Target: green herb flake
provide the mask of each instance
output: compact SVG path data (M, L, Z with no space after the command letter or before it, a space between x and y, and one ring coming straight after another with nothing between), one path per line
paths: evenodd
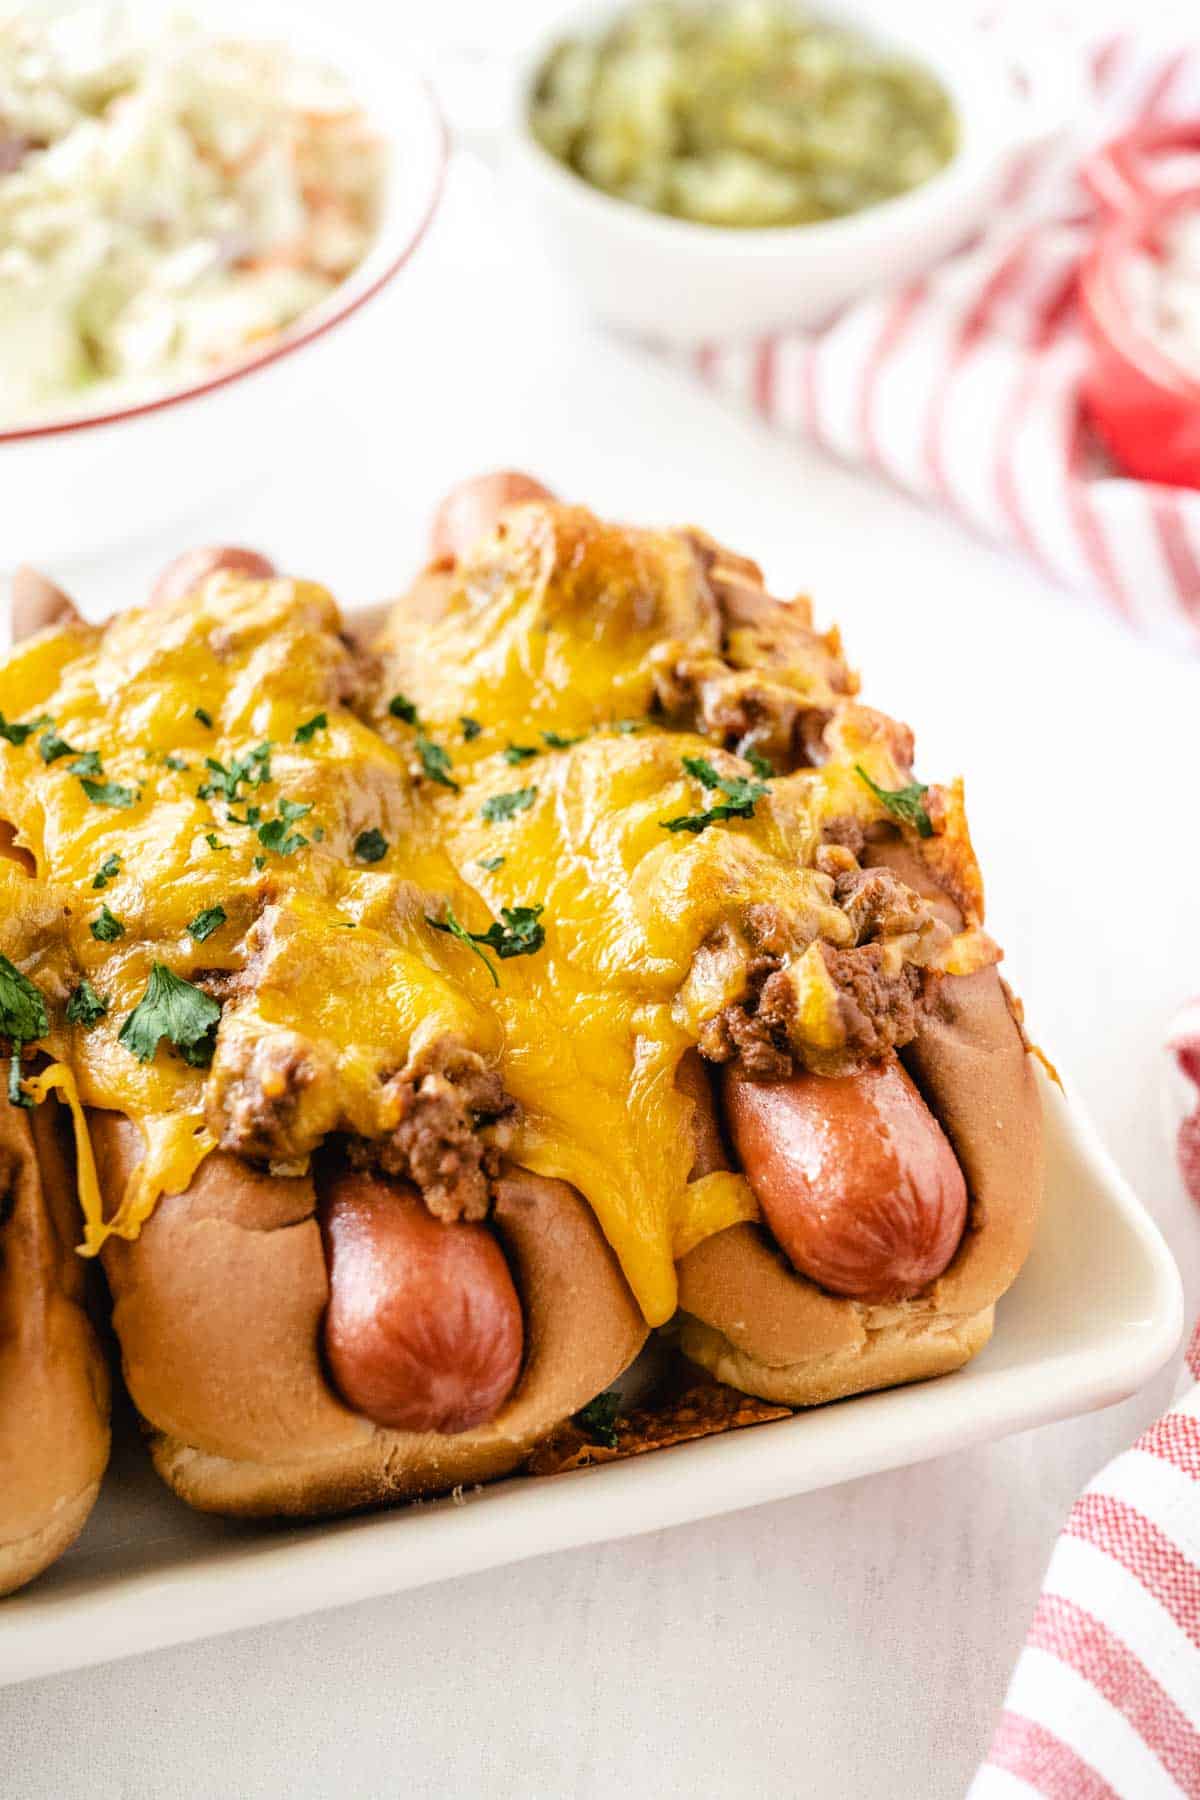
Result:
M116 878L120 871L121 861L119 854L110 852L103 860L91 883L93 889L98 890L104 889L110 881Z
M260 872L266 867L267 858L262 855L256 855L253 859L252 865L255 871Z
M672 819L660 821L662 827L674 833L683 831L697 835L710 825L727 819L752 817L756 803L767 794L768 789L762 782L720 775L707 758L700 756L686 756L681 759L684 768L708 791L723 793L724 800L699 813L678 816Z
M494 872L502 866L506 859L502 853L491 857L478 860L477 866L489 873Z
M201 911L188 925L187 931L194 941L203 942L228 921L224 907L217 904Z
M425 775L431 780L454 791L459 791L459 784L450 776L451 760L445 749L427 738L422 731L418 731L415 746Z
M613 1390L599 1394L575 1415L575 1423L596 1442L608 1448L616 1448L618 1444L618 1433L616 1427L621 1398L619 1392Z
M759 778L764 781L770 781L776 777L777 772L771 762L755 748L751 746L741 753Z
M196 707L193 715L200 724L208 729L213 729L213 719L210 713L204 707Z
M271 755L274 746L272 740L265 740L240 757L235 757L227 767L215 758L205 757L205 765L211 776L197 788L197 798L206 799L220 796L228 802L238 802L240 785L259 788L272 780Z
M410 725L416 725L418 721L417 709L414 703L402 694L398 693L389 700L388 710L390 715Z
M583 741L583 735L564 735L554 731L542 731L541 736L548 749L563 750L571 747Z
M103 773L101 760L98 752L93 750L79 754L74 761L67 765L66 773L78 776L99 776Z
M511 820L517 813L532 807L538 792L537 786L530 786L508 792L491 795L485 800L481 809L481 816L487 823L492 823Z
M447 903L445 919L440 921L427 915L428 921L435 929L452 934L474 952L487 968L494 985L499 986L498 974L482 947L492 950L502 959L534 953L541 948L545 940L544 930L539 921L544 908L540 905L501 908L501 921L494 921L484 933L469 932L456 917L452 907Z
M141 998L125 1020L118 1035L122 1045L142 1063L151 1061L164 1037L178 1049L184 1060L194 1067L208 1067L215 1048L215 1031L221 1015L220 1006L195 985L177 976L165 964L155 963L151 969L146 988Z
M359 833L354 844L354 854L357 859L365 863L372 864L379 862L388 852L388 842L378 829L372 828Z
M294 742L305 744L311 742L317 731L327 730L328 726L327 714L321 710L310 719L298 726L294 734Z
M99 782L87 777L81 777L81 785L89 800L94 804L118 808L132 808L140 796L131 787L112 782Z
M0 710L0 737L16 747L22 746L35 731L52 724L51 716L44 714L25 722L8 721Z
M90 1028L108 1013L108 1001L97 994L85 977L70 993L66 1008L66 1018L68 1022Z
M876 784L862 766L855 764L855 771L880 802L893 816L916 829L919 836L926 840L934 835L932 823L923 802L929 790L927 785L914 782L898 790L886 790Z
M112 913L105 902L101 907L99 914L89 922L90 934L98 941L108 943L115 941L125 934L125 927Z
M169 753L164 756L163 760L166 767L175 772L186 772L189 766L184 758L174 753Z
M510 741L506 746L503 752L504 761L512 766L518 766L537 756L539 752L536 746L519 745Z
M10 1103L28 1108L33 1104L31 1096L25 1094L21 1086L20 1058L24 1044L45 1037L49 1028L45 1003L40 990L6 957L0 954L0 1036L9 1038L10 1050L8 1097Z
M52 726L43 733L38 743L38 749L42 760L47 766L64 757L80 754Z
M279 802L278 816L257 825L257 835L264 848L285 857L308 845L309 840L304 834L292 831L289 827L312 811L312 803L298 803L285 798ZM257 815L257 809L251 808L248 813L253 812Z
M463 715L457 720L461 728L464 741L469 742L479 737L483 728L479 721L471 717Z
M644 720L628 718L613 722L613 728L618 734L626 735L638 732L645 722Z
M215 832L209 832L205 834L205 841L212 852L222 852L230 849L229 845L220 841Z

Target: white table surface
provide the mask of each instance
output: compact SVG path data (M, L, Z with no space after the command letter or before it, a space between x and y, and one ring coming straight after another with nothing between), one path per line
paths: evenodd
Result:
M1160 1044L1170 1012L1200 978L1196 939L1195 749L1200 673L1132 641L1091 603L1054 590L1028 568L875 483L774 438L689 383L592 330L509 219L481 165L459 166L430 241L363 331L361 390L334 397L323 421L291 421L273 479L195 527L195 538L257 542L290 569L323 578L350 605L396 590L417 561L428 511L446 485L477 466L526 465L565 494L635 520L693 520L762 561L775 583L814 592L822 620L839 619L871 700L914 722L925 778L965 771L975 839L988 880L989 913L1038 1038L1076 1079L1108 1142L1181 1258L1192 1315L1200 1303L1200 1227L1174 1181L1160 1117ZM458 1582L0 1692L0 1788L15 1796L371 1795L592 1796L961 1796L984 1747L1058 1527L1082 1483L1165 1404L1171 1373L1123 1407L935 1462L714 1521L542 1559ZM173 544L142 545L106 567L69 572L92 607L114 606L137 594Z

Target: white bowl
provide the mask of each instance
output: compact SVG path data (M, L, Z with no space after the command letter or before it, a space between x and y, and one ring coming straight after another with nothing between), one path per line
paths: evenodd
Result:
M511 74L506 130L509 167L521 199L540 224L553 255L603 320L638 335L685 345L814 323L871 288L909 279L967 239L995 204L1016 154L1056 135L1072 118L1080 90L1068 64L987 38L884 0L821 0L818 12L916 60L940 77L954 103L960 128L960 147L944 170L911 192L841 219L792 227L740 230L713 227L658 215L595 189L540 147L528 125L530 91L549 48L566 36L595 34L621 7L609 1L574 9L524 54ZM1023 58L1021 89L1014 81L1013 55Z
M993 1342L962 1370L938 1379L811 1410L780 1421L601 1467L537 1480L516 1478L418 1507L305 1526L239 1525L191 1513L157 1479L132 1429L118 1448L96 1510L79 1542L45 1577L0 1605L0 1685L414 1587L572 1546L640 1533L797 1494L952 1451L1125 1399L1157 1372L1178 1345L1183 1317L1181 1280L1159 1232L1119 1173L1080 1106L1039 1077L1047 1131L1047 1189L1033 1250L1015 1285L999 1304Z
M448 140L439 108L423 76L360 38L345 38L308 10L234 0L205 0L205 28L245 38L286 41L297 55L325 63L342 73L386 147L387 173L381 225L365 259L333 293L254 353L216 368L213 373L97 413L64 410L62 416L0 431L0 568L27 562L62 562L158 532L263 473L301 421L312 422L324 396L337 395L347 345L363 306L396 276L423 237L441 194Z

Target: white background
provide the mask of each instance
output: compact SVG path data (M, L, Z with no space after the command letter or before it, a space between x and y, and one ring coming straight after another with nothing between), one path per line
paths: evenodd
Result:
M989 917L1039 1040L1076 1079L1106 1139L1182 1259L1192 1316L1200 1302L1200 1232L1175 1183L1161 1117L1162 1037L1173 1009L1200 980L1196 942L1196 728L1200 672L1139 645L1105 619L1101 603L1052 591L1032 570L868 480L771 437L689 383L595 333L512 221L481 164L460 163L429 242L362 329L356 374L319 414L263 421L277 447L269 481L196 524L191 537L257 542L288 569L325 579L348 605L397 590L420 558L425 520L442 489L475 467L525 465L564 493L631 519L692 520L761 560L777 585L814 592L821 620L839 619L872 701L914 722L924 779L966 772L974 833L989 885ZM960 1797L985 1746L1058 1527L1081 1484L1165 1404L1171 1374L1119 1409L922 1466L704 1524L555 1556L452 1584L0 1692L0 1788L20 1796L267 1795L703 1796ZM119 560L67 574L95 609L139 598L156 564L179 544L140 542ZM486 10L461 6L424 26L452 34ZM491 31L540 11L492 4ZM369 0L352 0L340 13L379 23Z

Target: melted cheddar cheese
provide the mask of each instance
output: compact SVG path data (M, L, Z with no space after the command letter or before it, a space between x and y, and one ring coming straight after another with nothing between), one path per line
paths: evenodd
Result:
M134 1236L160 1193L184 1189L254 1070L259 1105L284 1097L289 1045L304 1057L308 1084L289 1139L299 1164L333 1131L372 1141L396 1129L402 1105L395 1077L451 1043L499 1075L520 1111L509 1153L516 1162L572 1182L591 1203L651 1324L675 1309L674 1261L705 1236L756 1213L745 1179L723 1172L689 1183L692 1102L674 1085L679 1061L719 1010L740 1000L751 978L746 919L768 909L798 1032L815 1058L836 1053L843 1025L822 948L850 948L855 933L817 856L830 820L888 817L859 770L885 791L908 782L904 730L853 703L834 639L802 632L780 645L720 616L705 543L689 533L618 530L573 508L521 507L442 584L434 621L401 601L367 664L349 648L334 601L312 584L216 576L186 601L127 613L105 628L66 626L36 637L0 667L0 710L7 721L51 721L0 745L0 808L17 860L0 861L5 913L0 946L45 996L52 1067L26 1084L31 1099L55 1085L75 1107L88 1251L112 1231ZM716 682L721 705L815 707L830 719L827 762L766 778L716 742L703 706L675 719L663 700L686 682ZM209 1066L191 1066L166 1039L142 1062L120 1035L157 965L217 996L222 1009ZM936 949L936 967L966 969L996 955L979 928L978 879L956 791L930 790L944 875L968 913L968 929ZM103 1221L89 1176L82 1108L115 1108L140 1123L148 1154L115 1216ZM753 781L754 802L700 830L663 828L723 798L696 778L696 758L728 782ZM474 945L509 909L537 907L542 942L524 955ZM909 933L883 946L888 968L931 962L936 939ZM107 1008L93 1023L68 1023L67 1001L85 979ZM224 916L207 935L189 929L215 908Z

